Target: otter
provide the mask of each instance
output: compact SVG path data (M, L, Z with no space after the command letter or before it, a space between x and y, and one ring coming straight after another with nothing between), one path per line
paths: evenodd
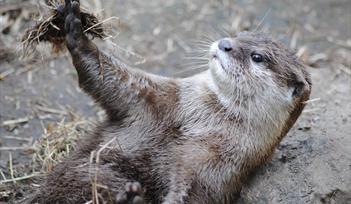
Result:
M125 203L160 203L167 204L180 203L203 204L235 202L242 185L250 172L268 160L279 143L293 125L303 110L305 101L309 99L311 88L311 79L302 62L285 46L262 33L250 32L242 32L233 37L220 39L212 44L209 49L209 69L188 78L170 78L147 73L129 67L117 59L99 49L82 31L80 16L80 5L78 0L66 0L66 18L65 22L66 44L78 74L80 87L96 101L107 113L106 120L96 128L94 132L78 144L78 148L64 161L56 165L38 191L31 199L29 203L84 203L88 202Z

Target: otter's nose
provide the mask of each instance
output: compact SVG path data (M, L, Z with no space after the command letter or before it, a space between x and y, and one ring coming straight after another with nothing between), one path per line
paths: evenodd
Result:
M223 51L228 52L232 50L233 48L233 46L231 42L229 42L231 41L227 39L224 39L220 40L220 41L218 45L218 48Z

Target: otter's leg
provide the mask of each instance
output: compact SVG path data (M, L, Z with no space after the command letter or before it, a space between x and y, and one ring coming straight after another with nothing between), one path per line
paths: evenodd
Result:
M176 173L172 173L170 180L169 192L166 195L162 204L181 204L185 203L185 201L189 196L189 191L191 188L192 179L184 169L176 171L172 171Z
M137 105L142 105L143 100L139 100L146 95L143 95L144 90L153 90L156 86L154 80L157 76L152 76L137 70L129 68L117 59L107 55L100 51L94 43L83 33L81 20L80 17L80 5L78 0L66 0L66 7L65 11L67 15L65 20L66 40L67 47L72 57L73 63L78 73L79 83L82 89L94 98L97 103L105 109L109 117L114 117L118 118L131 108L136 108Z
M71 158L66 161L55 166L52 172L50 172L45 182L41 186L39 190L29 198L25 203L29 204L33 204L37 203L42 204L62 204L85 203L95 199L92 192L93 183L100 184L96 186L98 195L97 197L101 203L130 204L144 204L143 192L140 184L128 178L126 178L124 174L110 168L111 164L109 163L94 167L88 167L89 159L85 158L76 160ZM109 188L102 188L98 186L105 186ZM93 181L95 174L97 179Z

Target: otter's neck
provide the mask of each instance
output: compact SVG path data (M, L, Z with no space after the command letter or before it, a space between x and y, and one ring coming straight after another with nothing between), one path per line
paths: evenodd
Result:
M225 111L222 117L231 117L236 119L231 126L227 123L228 129L228 136L233 143L233 155L236 151L235 147L239 142L241 148L244 147L248 154L252 156L257 156L257 153L264 154L271 154L274 148L281 141L281 133L285 124L288 119L291 108L287 99L286 93L279 87L274 87L274 84L268 89L257 87L257 84L235 84L235 81L228 81L225 79L219 79L210 72L212 71L207 71L201 74L203 79L205 79L209 89L216 95L218 101ZM205 92L204 94L209 94Z

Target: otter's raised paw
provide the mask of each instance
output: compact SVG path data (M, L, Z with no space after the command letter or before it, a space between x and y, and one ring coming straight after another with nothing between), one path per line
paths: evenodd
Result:
M85 37L82 30L82 26L80 14L80 5L79 0L66 0L65 10L67 17L66 15L65 22L65 26L67 45L69 49L71 49L76 48L83 38L84 39L86 38Z
M118 194L117 193L116 200L117 204L145 204L145 202L142 196L142 188L139 182L128 182L125 186L125 191Z

